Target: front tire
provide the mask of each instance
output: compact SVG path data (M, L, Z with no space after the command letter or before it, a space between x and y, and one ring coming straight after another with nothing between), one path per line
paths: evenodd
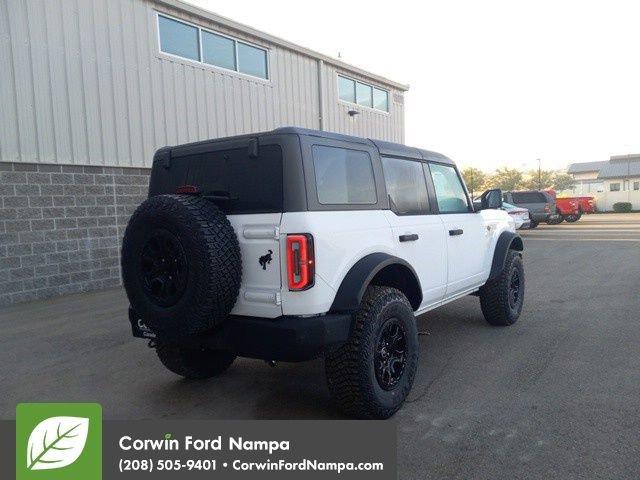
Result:
M488 323L495 326L509 326L517 321L523 309L525 289L525 277L522 259L520 254L513 250L509 250L503 271L497 278L488 281L480 290L480 301L483 314Z
M376 286L370 286L363 297L360 308L355 314L353 331L347 343L328 353L325 357L325 367L327 382L332 397L339 408L349 416L367 419L385 419L391 417L400 407L406 398L412 387L418 363L418 342L416 322L411 306L404 294L395 288Z
M532 229L535 229L539 224L539 222L531 220L530 223L530 227L528 228Z
M582 214L574 214L570 215L567 215L565 219L567 222L572 223L576 222L581 218Z
M176 374L189 379L206 379L219 375L228 369L236 358L234 354L220 350L215 350L204 348L186 347L165 343L159 343L156 348L156 352L160 360L166 368Z

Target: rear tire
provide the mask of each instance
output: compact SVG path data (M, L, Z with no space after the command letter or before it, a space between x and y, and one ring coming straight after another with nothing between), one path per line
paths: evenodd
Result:
M567 222L572 223L576 222L581 218L582 214L574 214L572 215L567 215L565 219L566 219Z
M557 225L563 222L565 219L563 215L558 215L558 216L553 218L553 220L547 220L547 222L545 222L549 225Z
M220 350L214 350L203 348L190 348L169 344L159 343L156 348L156 352L160 360L166 368L176 374L189 379L204 379L213 377L222 373L228 369L236 358L234 354Z
M360 308L354 315L353 333L347 343L326 354L325 359L325 368L328 387L334 401L343 412L350 416L367 419L385 419L391 417L401 406L412 387L418 363L418 342L416 322L412 308L404 294L394 288L378 286L370 286L363 297Z
M525 277L521 255L513 250L509 250L503 271L497 278L488 281L480 290L479 294L482 312L487 322L495 326L509 326L517 321L523 309L525 289Z

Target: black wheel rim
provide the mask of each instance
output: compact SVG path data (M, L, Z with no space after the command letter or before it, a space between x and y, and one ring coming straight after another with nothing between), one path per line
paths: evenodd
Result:
M187 263L183 247L177 238L169 232L164 230L157 230L149 237L142 250L140 265L140 274L144 291L147 296L160 306L166 307L176 304L184 292L187 282Z
M376 347L374 361L374 367L377 380L381 388L385 390L390 390L394 389L402 377L406 364L407 359L406 352L407 347L406 334L403 326L399 320L395 318L390 318L383 326L380 332Z
M521 297L521 280L519 271L516 268L512 273L510 280L509 289L509 305L511 309L516 309L520 301Z

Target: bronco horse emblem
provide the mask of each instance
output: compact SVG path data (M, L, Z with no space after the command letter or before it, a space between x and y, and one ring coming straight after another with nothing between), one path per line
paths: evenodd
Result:
M264 255L259 258L259 263L262 267L263 270L266 270L266 266L271 263L273 251L268 249L268 253Z

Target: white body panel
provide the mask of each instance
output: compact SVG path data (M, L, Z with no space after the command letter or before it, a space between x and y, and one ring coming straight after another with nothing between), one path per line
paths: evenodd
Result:
M447 282L447 246L444 225L439 215L413 215L399 216L390 211L383 211L390 225L395 248L395 256L406 260L415 270L420 280L422 290L423 300L421 307L437 304L443 300L445 294ZM399 236L417 233L419 239L409 242L400 242Z
M485 210L475 214L397 216L389 210L365 210L359 211L307 212L283 213L280 228L280 249L284 252L286 234L311 233L314 239L316 273L314 286L308 290L292 292L288 289L286 275L286 260L282 254L280 261L281 279L281 315L316 315L328 312L343 279L354 264L366 255L377 252L386 253L406 260L418 274L423 294L423 302L416 313L422 313L474 291L485 283L489 275L497 239L503 231L515 231L514 224L506 212L498 210ZM399 242L399 235L416 234L420 237L416 242ZM463 229L463 235L449 236L449 229Z
M282 213L269 214L231 215L227 217L235 230L240 246L242 261L242 281L240 291L235 305L231 313L237 315L245 315L269 318L274 318L282 315L281 299L280 242L280 225Z
M295 212L283 214L281 229L283 249L286 233L312 233L314 240L316 266L315 285L308 290L300 292L289 292L286 281L286 264L282 264L283 278L282 298L283 304L283 313L289 315L298 315L324 313L329 310L342 280L352 266L363 257L371 253L380 252L395 255L395 248L389 224L383 212L375 210L367 211Z

